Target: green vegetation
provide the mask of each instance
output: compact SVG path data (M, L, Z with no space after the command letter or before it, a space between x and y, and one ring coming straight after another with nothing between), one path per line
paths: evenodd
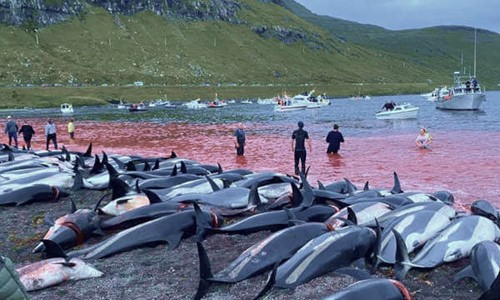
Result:
M110 86L104 87L23 87L1 88L2 96L0 103L0 109L11 108L35 107L42 108L56 107L65 102L71 103L75 106L90 105L104 105L113 100L120 100L131 103L156 99L185 100L192 100L197 98L206 99L213 99L216 92L220 99L227 99L266 98L283 94L294 95L304 91L315 89L317 93L325 93L332 97L344 97L350 95L356 95L360 92L364 94L374 95L418 93L422 91L431 90L434 85L424 84L406 84L354 84L324 84L268 86L194 86L190 85L129 87Z
M256 0L241 0L242 9L238 13L239 22L207 21L190 21L164 18L147 11L133 16L112 15L102 9L90 6L84 14L59 24L42 28L30 23L18 28L0 25L0 59L3 63L0 67L0 107L56 107L63 102L71 102L74 106L105 103L113 98L129 101L163 98L176 99L212 98L215 91L224 98L268 97L285 92L291 94L314 88L319 92L339 97L359 94L417 93L432 90L436 85L451 85L451 75L459 65L462 51L465 59L470 58L472 46L470 29L458 28L443 28L398 32L387 31L381 28L312 15L299 7L291 8L296 14L281 6ZM498 66L500 39L498 34L480 32L478 61L479 79L489 89L495 88L495 79L500 77ZM127 86L137 81L144 81L144 87ZM60 1L52 0L54 6Z

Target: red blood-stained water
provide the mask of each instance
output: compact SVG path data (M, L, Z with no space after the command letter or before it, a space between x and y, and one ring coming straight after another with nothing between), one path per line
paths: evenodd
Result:
M500 155L494 141L500 141L500 132L433 132L434 142L430 150L418 150L414 143L417 132L413 135L380 136L372 137L353 137L345 136L346 141L341 147L340 155L330 157L325 153L326 149L325 137L311 135L313 151L308 153L307 165L311 167L308 179L314 187L318 179L326 184L346 177L360 187L368 180L371 187L390 189L393 183L392 172L397 171L404 191L413 191L434 192L440 190L448 190L454 194L456 202L467 205L478 199L485 199L500 205ZM291 133L294 128L289 128L289 136L270 128L266 131L266 125L260 125L256 132L247 127L247 143L244 157L236 157L233 138L234 124L202 125L198 124L176 123L163 124L144 122L104 122L80 121L75 123L76 130L74 142L70 142L65 123L61 120L56 120L58 131L58 142L70 150L85 151L89 143L93 143L93 153L101 154L101 152L149 157L170 155L170 151L175 151L178 156L199 161L205 164L221 164L224 169L245 168L255 171L271 170L291 174L293 173L293 153L291 149ZM30 121L36 132L33 147L37 149L45 149L43 130L45 120L35 119Z

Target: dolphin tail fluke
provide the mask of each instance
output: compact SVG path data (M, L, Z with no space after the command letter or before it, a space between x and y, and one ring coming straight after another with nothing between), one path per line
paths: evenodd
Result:
M500 272L499 272L495 280L492 284L489 290L483 293L478 300L498 300L498 295L500 295Z
M394 185L392 189L391 190L391 194L396 194L403 193L403 189L402 191L401 186L399 178L396 172L393 173L394 179Z
M377 235L376 240L374 246L372 262L373 267L372 272L374 273L378 268L381 263L380 254L381 256L382 240L382 231L379 223L377 218L375 218L376 226L376 233Z
M259 294L254 298L252 299L255 300L262 298L269 290L271 290L274 285L276 281L276 276L279 263L275 263L275 264L266 284Z
M45 251L47 255L47 258L59 258L57 257L67 258L66 254L59 244L51 240L42 240L42 242L45 247Z
M193 202L192 204L194 208L195 212L196 230L196 234L197 242L201 242L205 239L208 234L209 230L208 229L209 227L204 225L203 216L203 212L199 206L196 202Z
M168 244L168 248L169 250L173 250L177 248L179 246L182 239L182 237L184 233L181 231L177 232L174 232L171 234L165 239Z
M308 207L312 205L313 203L314 196L313 193L312 188L309 183L305 175L301 172L299 174L303 187L303 191L302 193L303 197L303 201L302 206Z
M171 151L171 154L169 158L174 158L178 157L176 153L173 151Z
M200 278L198 287L197 292L193 299L201 299L205 295L209 288L212 282L208 279L213 277L209 260L208 256L201 242L197 242L197 245L199 260Z
M402 281L411 268L411 261L410 261L406 245L404 240L400 233L393 229L392 231L396 239L396 245L397 243L396 252L396 261L394 266L395 276L398 281Z
M258 192L258 184L256 183L251 187L248 198L248 202L250 207L254 207L254 211L262 212L266 211L266 210L261 200L260 196Z
M303 196L298 187L292 182L291 181L292 193L292 207L297 207L303 204Z
M150 164L146 161L144 164L143 172L144 171L150 171L151 169L151 168Z
M73 186L72 186L71 190L76 191L84 188L83 177L81 173L77 167L76 170L74 172Z

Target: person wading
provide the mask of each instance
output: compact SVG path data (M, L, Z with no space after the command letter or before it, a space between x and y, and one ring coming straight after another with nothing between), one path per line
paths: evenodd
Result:
M243 156L244 154L244 148L246 141L245 133L244 130L244 126L242 123L238 123L237 128L234 133L235 139L235 144L236 154L239 156Z
M299 121L297 130L293 131L292 136L292 151L294 151L294 165L295 175L298 175L299 171L299 160L301 164L301 169L302 173L305 173L305 168L307 152L305 146L305 140L307 140L309 151L312 152L311 140L309 139L308 132L303 129L304 125L303 121Z

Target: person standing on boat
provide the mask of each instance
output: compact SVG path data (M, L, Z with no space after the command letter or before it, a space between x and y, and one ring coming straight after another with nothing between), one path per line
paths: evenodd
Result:
M16 149L18 146L17 131L18 133L18 126L11 116L7 116L7 121L5 125L5 129L4 131L8 136L9 142L9 146L13 145L12 144L12 140L14 140L14 144Z
M20 135L22 133L26 146L26 150L30 151L31 149L32 151L31 145L31 141L32 137L35 133L35 132L32 126L28 124L29 123L25 120L19 131Z
M67 127L67 128L70 138L71 141L74 142L74 133L75 129L73 119L71 119L68 124Z
M326 138L326 142L329 144L327 150L327 154L337 154L340 148L340 143L344 143L344 139L342 134L339 130L339 126L336 124L333 125L333 130L329 132Z
M305 168L307 152L305 146L305 140L307 140L309 150L312 152L312 147L311 142L308 135L308 132L303 129L304 125L303 121L299 121L297 130L293 131L292 136L292 151L294 151L294 165L295 175L298 175L299 171L299 160L301 163L301 169L302 173L305 173Z
M234 133L235 139L234 141L235 143L236 154L239 156L243 156L244 154L244 148L246 141L245 133L244 129L244 125L242 123L238 123L237 128Z
M46 150L49 150L49 144L52 139L54 146L54 147L57 151L58 147L57 144L56 125L51 121L53 120L49 119L45 127L46 145Z
M428 149L430 144L432 143L432 137L426 128L421 128L419 134L415 140L416 145L421 149Z

